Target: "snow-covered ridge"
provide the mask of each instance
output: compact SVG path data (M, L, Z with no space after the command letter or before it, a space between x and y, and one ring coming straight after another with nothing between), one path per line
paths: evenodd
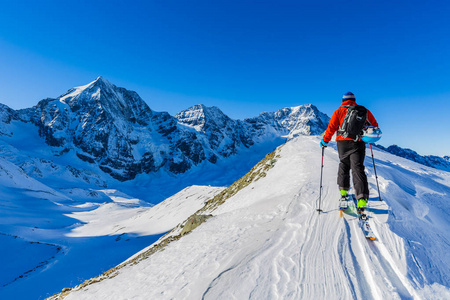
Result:
M151 299L268 299L383 299L448 299L450 295L450 258L446 254L450 249L448 215L450 211L450 173L429 168L374 148L383 201L379 201L371 158L366 159L371 198L369 202L371 224L376 237L375 241L366 240L355 217L349 214L341 218L337 209L339 194L335 181L339 161L337 151L332 144L325 152L324 187L322 195L322 215L316 211L318 198L321 154L317 149L320 137L298 137L285 144L277 153L276 162L257 181L248 180L248 184L212 209L207 208L214 201L208 201L202 214L210 214L208 219L189 233L165 245L163 251L157 248L148 255L143 255L150 247L136 255L136 263L125 263L121 268L112 270L99 279L67 292L65 299L117 298L122 299L142 298ZM317 169L311 166L312 161L317 161Z
M194 212L193 207L197 208L196 212L189 217L190 213L184 214L186 219L177 225L173 224L170 231L156 242L133 256L123 263L94 278L87 280L73 289L65 288L62 293L54 295L49 299L60 299L66 297L70 292L85 289L89 286L107 279L113 278L119 274L123 269L147 259L152 255L166 248L170 244L181 239L185 235L189 234L212 216L211 214L229 199L248 186L266 176L268 171L274 167L279 155L275 154L278 150L271 153L267 154L265 158L256 165L244 176L227 188L209 188L209 197L205 197L200 193L206 188L194 186L184 190L160 204L162 208L158 210L154 208L147 213L141 213L138 217L150 218L149 225L152 225L152 217L159 212L172 214L172 199L178 200L174 203L179 207L173 211L179 215L181 210L180 205L190 208L182 210L185 212ZM197 196L193 199L197 202L197 206L193 206L192 199L183 204L178 202L185 194L191 194L189 197ZM159 224L153 224L153 228L160 228ZM206 200L201 203L196 199L202 199Z

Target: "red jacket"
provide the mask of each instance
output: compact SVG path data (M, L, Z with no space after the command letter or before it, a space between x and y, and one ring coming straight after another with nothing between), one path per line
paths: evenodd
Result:
M354 100L348 100L343 102L342 102L341 106L334 112L331 118L325 133L323 137L323 141L328 143L331 139L335 132L339 129L342 124L347 112L347 108L343 106L353 105L357 105ZM371 126L378 127L378 123L372 114L368 109L367 112L367 118ZM337 141L342 140L354 140L349 138L344 138L340 135L337 135L336 139Z

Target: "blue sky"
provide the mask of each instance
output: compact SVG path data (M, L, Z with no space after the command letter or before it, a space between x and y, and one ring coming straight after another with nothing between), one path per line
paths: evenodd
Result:
M45 97L57 97L72 87L86 84L100 75L117 85L137 91L153 110L175 113L199 103L220 108L229 116L236 119L255 116L264 111L273 111L283 107L312 103L330 116L340 104L342 94L348 91L355 93L358 103L367 106L378 120L384 135L380 143L386 146L393 144L413 149L421 154L450 155L450 128L448 117L450 110L450 5L448 1L385 0L313 1L202 1L0 1L0 102L16 109L30 107Z

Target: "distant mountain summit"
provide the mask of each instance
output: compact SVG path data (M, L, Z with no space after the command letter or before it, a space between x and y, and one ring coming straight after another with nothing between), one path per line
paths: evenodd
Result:
M200 131L204 131L209 128L213 128L217 129L224 128L234 122L234 121L224 114L219 108L215 107L207 107L203 104L199 104L191 107L175 115L175 119L176 117L180 123L196 127L196 129Z
M281 133L289 138L292 138L299 135L319 135L324 132L330 119L326 114L320 112L317 107L311 104L308 104L295 107L281 109L275 112L267 112L261 113L258 117L246 119L244 121L252 125L253 132L252 135L264 136L268 133L272 133L276 135Z
M48 98L41 101L34 107L15 111L5 106L0 106L0 117L3 125L14 119L32 123L38 127L39 134L51 148L52 154L60 156L73 150L81 160L97 165L105 172L122 181L133 179L138 174L156 172L162 169L174 174L183 173L206 160L214 164L220 159L238 154L240 150L249 148L256 144L282 137L286 139L302 134L306 135L323 133L330 119L311 104L290 108L284 108L275 112L265 112L256 117L243 120L233 120L216 107L210 107L200 104L187 109L173 116L165 112L154 112L137 93L114 85L102 77L98 78L86 85L73 88L57 98ZM2 125L0 132L8 136L12 133Z
M241 146L247 147L251 146L246 141L245 133L240 122L233 120L226 115L218 107L207 107L201 104L187 109L175 115L175 117L181 126L195 134L194 140L198 140L201 144L204 153L209 161L215 163L219 157L227 157L236 154Z

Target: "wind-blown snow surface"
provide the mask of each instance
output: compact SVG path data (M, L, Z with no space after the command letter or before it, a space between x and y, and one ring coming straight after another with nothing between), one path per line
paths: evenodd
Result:
M267 176L249 185L212 212L214 216L191 233L137 264L124 267L118 275L69 294L66 299L355 299L450 299L450 260L449 223L450 173L429 168L376 149L374 153L383 201L378 201L371 157L365 158L372 198L370 202L372 227L378 240L370 242L364 238L355 217L350 215L340 218L337 208L339 194L336 184L338 157L335 147L328 147L325 152L324 164L323 213L319 215L316 210L319 191L320 163L319 137L299 137L289 142L280 149L275 167L268 172Z

